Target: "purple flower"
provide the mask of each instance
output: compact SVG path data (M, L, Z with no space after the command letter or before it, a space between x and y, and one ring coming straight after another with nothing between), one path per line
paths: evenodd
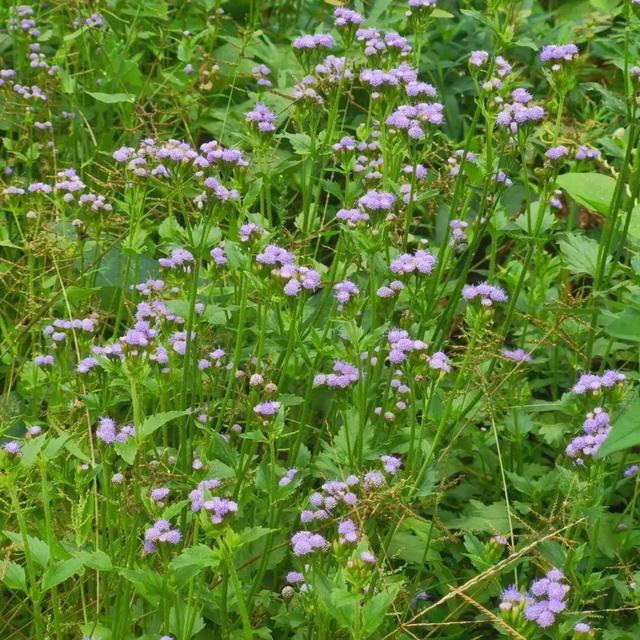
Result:
M586 634L591 632L591 626L587 623L583 622L579 622L574 625L574 631L577 633L582 633Z
M509 298L503 288L493 286L485 282L477 285L466 285L463 287L462 294L463 298L469 301L479 298L482 305L485 306L491 306L495 302L504 302Z
M273 416L278 413L281 407L281 403L276 401L268 401L257 404L252 410L258 415L267 416Z
M583 456L589 456L593 457L607 437L611 429L609 416L603 409L598 407L588 414L583 424L583 434L576 437L570 442L566 449L566 454L573 459L576 465L584 465L584 460Z
M290 584L296 584L303 583L305 579L303 574L299 572L295 571L291 571L287 573L286 581Z
M354 283L349 280L345 280L334 285L333 287L335 296L338 302L338 311L342 311L347 303L354 297L360 293L359 288Z
M438 260L427 250L418 249L413 256L409 254L403 254L396 259L392 261L390 268L393 273L403 275L416 271L422 274L430 275Z
M566 607L565 599L571 587L560 581L565 579L563 573L557 569L551 569L547 574L545 578L534 581L531 588L531 596L527 600L528 605L524 611L524 617L528 620L533 621L541 628L546 628L552 625L555 621L557 614L563 611Z
M444 372L449 373L451 369L449 359L447 355L443 352L436 352L428 357L428 362L431 369L439 370Z
M319 534L314 534L313 532L302 530L294 534L291 539L291 543L294 555L301 556L310 554L317 550L324 551L329 550L329 543Z
M312 50L320 47L327 48L331 48L334 46L335 42L332 36L328 34L324 34L308 35L308 34L297 38L293 41L292 45L294 49L303 50Z
M338 360L334 364L332 373L328 374L320 374L314 377L314 386L320 386L325 385L334 388L339 388L344 389L358 382L359 378L359 373L357 368L346 362Z
M360 558L365 564L374 565L376 562L376 558L374 554L369 551L364 551L360 554Z
M245 119L247 122L254 123L259 131L263 133L271 133L275 132L276 128L275 124L277 115L263 104L265 103L259 102L254 108L254 109L246 114Z
M34 358L34 364L39 367L52 366L55 361L54 355L39 355Z
M282 487L289 485L293 480L298 473L298 469L294 467L286 471L286 472L282 478L281 477L278 484Z
M352 520L347 519L340 522L338 526L338 532L340 536L339 541L341 543L347 542L352 543L356 543L359 538L359 532L357 527Z
M510 585L507 589L503 591L501 598L501 602L499 606L502 611L507 611L513 608L526 599L526 596L519 592L515 585Z
M501 353L504 357L514 362L518 363L527 362L531 362L532 358L530 354L520 348L513 350L508 349L504 348Z
M353 10L342 7L337 7L334 12L334 23L337 28L353 25L360 25L364 20L363 16Z
M557 145L559 146L549 148L545 153L545 157L549 160L556 161L568 156L569 152L568 148L563 145Z
M393 476L395 476L402 465L401 459L397 457L389 455L381 455L380 459L386 472Z
M3 449L8 455L17 456L21 454L21 448L20 444L16 441L9 441L3 444Z
M381 192L374 190L370 190L365 193L365 195L359 198L358 203L362 209L370 211L387 211L391 209L395 203L396 197L392 193L386 192Z
M157 543L165 544L163 543L174 545L179 544L182 538L181 532L177 529L172 529L169 521L161 519L155 522L152 527L148 528L145 532L143 546L146 553L151 554L157 550Z
M97 359L93 357L87 357L78 362L78 364L76 367L76 372L81 373L87 373L97 366L99 363Z
M261 264L268 265L275 265L279 264L283 266L294 262L294 258L292 254L276 245L268 245L262 252L256 255L256 261Z
M485 65L489 58L489 53L485 51L481 50L477 50L471 52L469 59L469 64L476 67L481 67Z
M636 475L640 472L640 466L636 464L630 466L623 472L623 476L627 478L632 477Z
M215 264L220 266L229 263L223 247L219 246L214 248L209 252Z
M580 145L575 155L576 160L589 160L591 159L596 160L600 159L601 155L599 151L588 146L584 145Z
M563 62L572 61L579 53L577 46L572 43L562 45L548 45L544 47L540 55L540 58L543 63L550 62Z
M340 209L336 215L336 219L346 222L349 227L353 228L362 222L368 222L370 218L369 214L358 209Z
M169 488L163 487L155 488L151 489L150 494L151 499L156 502L161 502L168 497L170 492Z
M607 370L601 375L588 373L582 374L577 382L572 389L573 395L581 395L588 392L598 393L603 388L611 388L618 384L623 383L626 378L624 374L611 370Z

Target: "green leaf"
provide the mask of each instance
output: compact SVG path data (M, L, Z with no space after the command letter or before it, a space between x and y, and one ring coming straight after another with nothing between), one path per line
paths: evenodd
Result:
M574 275L595 275L598 259L599 245L595 240L586 236L571 233L567 233L564 237L558 244L564 260L567 269ZM608 257L608 262L610 261L610 257Z
M610 336L618 339L636 342L640 342L640 311L632 308L628 308L615 316L615 317L605 328L606 333Z
M135 95L128 93L116 93L112 94L99 92L85 92L96 100L100 102L108 104L123 103L133 103L135 100Z
M568 193L575 200L579 203L603 215L608 214L616 184L615 180L609 176L592 172L590 173L569 173L558 176L557 180L557 184Z
M46 570L43 576L42 583L42 590L46 591L63 582L82 571L84 563L82 557L73 557L73 558L55 563Z
M331 592L330 600L332 605L331 614L341 627L352 629L355 623L357 612L357 608L359 601L359 597L355 594L345 589L338 588L334 588Z
M170 566L174 573L179 586L183 586L190 580L199 574L206 568L216 568L219 564L219 558L215 551L205 545L201 544L196 546L184 549L182 553L173 559Z
M395 588L391 587L389 591L385 590L377 594L364 604L362 611L362 633L363 637L369 637L375 633L384 621L384 618L392 604L395 597Z
M46 434L42 434L26 442L22 448L22 454L20 462L21 466L25 468L31 467L36 461L38 455L47 438Z
M128 438L127 442L115 442L114 448L116 452L127 464L132 465L134 464L137 451L137 444L134 438Z
M142 437L146 437L150 435L165 424L179 417L186 415L189 412L185 410L175 410L156 414L146 417L140 429L140 434Z
M640 444L640 399L635 399L613 423L612 428L608 436L595 455L596 458L601 458L616 452L631 448Z
M309 135L305 133L285 133L284 136L288 139L296 154L301 155L309 155L311 151L311 140Z
M239 535L239 546L243 546L251 543L256 541L269 534L278 530L259 526L254 527L246 528L241 531Z
M637 239L640 239L640 204L634 207L631 213L631 217L628 231L629 235Z
M6 568L6 571L3 579L4 583L9 589L16 590L21 590L27 592L25 571L22 566L14 562L9 562Z
M75 555L82 560L84 565L96 571L102 571L104 572L113 570L113 565L111 559L104 551L98 550L91 552L80 552Z
M71 440L67 440L64 444L65 448L73 455L82 461L86 463L91 463L91 458L84 453L80 448L75 441Z
M50 553L49 547L45 541L30 535L28 535L27 540L29 548L29 552L37 564L44 568L48 565ZM6 530L3 533L20 549L24 551L23 542L23 538L20 533Z

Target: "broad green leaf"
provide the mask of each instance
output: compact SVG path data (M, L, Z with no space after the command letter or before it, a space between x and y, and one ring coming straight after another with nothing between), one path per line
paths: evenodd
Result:
M173 559L170 566L174 573L178 584L182 586L197 575L206 568L216 568L219 563L219 557L214 550L202 544L184 549L180 555Z
M125 103L133 103L135 100L135 95L128 93L113 93L113 94L98 92L85 92L96 100L100 102L108 104Z
M63 582L82 571L84 563L82 557L73 557L73 558L55 563L46 570L43 576L42 583L42 590L46 591Z
M640 399L635 399L613 423L611 431L602 445L596 454L595 458L601 458L616 452L631 448L640 444Z
M132 465L134 464L137 451L137 444L134 438L128 438L127 442L117 442L113 445L116 452L127 464Z
M359 601L359 597L352 592L345 589L338 588L334 588L331 592L330 598L332 607L330 612L341 627L350 629L354 626L357 613L357 608Z
M605 328L606 333L610 336L618 339L636 342L640 342L640 311L631 308L627 308L616 316Z
M558 243L561 252L563 256L566 267L573 275L595 275L598 259L599 245L595 240L586 236L571 233L567 233ZM610 257L608 257L608 262L610 262Z
M91 552L80 552L75 555L82 560L84 565L94 570L104 572L113 570L113 565L110 557L102 550L98 550Z
M311 151L311 140L309 135L305 133L285 133L284 136L288 139L296 154L301 155L309 155Z
M563 189L575 200L579 203L603 215L608 214L616 184L616 182L612 177L597 173L592 172L588 173L568 173L558 176L557 180L557 184Z
M629 235L639 240L640 240L640 205L638 205L633 208L631 215L631 218L628 231Z
M397 589L392 585L388 590L384 590L372 597L369 601L365 603L362 609L362 633L363 637L371 637L384 622L384 618L393 602Z
M175 410L156 414L146 417L140 429L140 434L142 437L146 437L150 435L165 424L179 417L185 416L189 411L183 410Z
M29 552L37 564L44 568L48 565L50 553L49 547L46 542L34 536L28 535L27 539L29 547ZM19 532L15 532L6 530L3 532L19 549L23 550L23 537Z
M25 569L20 565L14 562L9 562L6 568L3 581L7 588L14 590L20 590L27 592Z

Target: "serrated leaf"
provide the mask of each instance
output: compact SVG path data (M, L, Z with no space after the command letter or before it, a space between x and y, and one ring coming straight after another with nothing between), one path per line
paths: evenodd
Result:
M603 215L608 214L616 184L616 182L612 177L593 172L587 173L568 173L558 176L557 180L557 184L568 193L575 200L581 204Z
M396 588L392 587L388 590L386 589L377 594L364 604L362 611L362 633L363 637L371 637L378 629L384 621L385 616L389 610L395 597Z
M110 557L102 550L98 550L91 552L81 552L77 554L77 557L82 560L84 565L94 570L104 572L113 570L113 565Z
M27 537L27 541L29 548L29 552L37 564L44 568L48 565L50 553L48 544L42 540L29 534ZM24 550L22 535L18 532L5 530L3 532L19 549Z
M599 249L598 243L593 239L586 236L571 233L567 233L564 237L558 244L568 270L575 275L594 275L596 271ZM607 261L610 262L610 256Z
M42 583L42 591L46 591L60 584L78 573L82 571L84 563L81 557L74 557L73 558L55 563L46 570L43 576Z
M309 135L305 133L284 133L284 137L288 139L295 153L299 155L309 155L311 151L311 139Z
M21 590L27 592L25 569L20 565L14 562L9 562L6 568L6 572L4 575L3 581L7 588L14 590Z

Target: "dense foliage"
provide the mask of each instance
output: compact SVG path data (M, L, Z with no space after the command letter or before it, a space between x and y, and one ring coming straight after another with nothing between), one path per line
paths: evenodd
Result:
M28 6L0 2L0 382L0 639L174 640L232 638L635 639L640 636L638 359L640 339L640 119L640 0L359 0L349 7L319 0L106 0L94 3L54 0Z

